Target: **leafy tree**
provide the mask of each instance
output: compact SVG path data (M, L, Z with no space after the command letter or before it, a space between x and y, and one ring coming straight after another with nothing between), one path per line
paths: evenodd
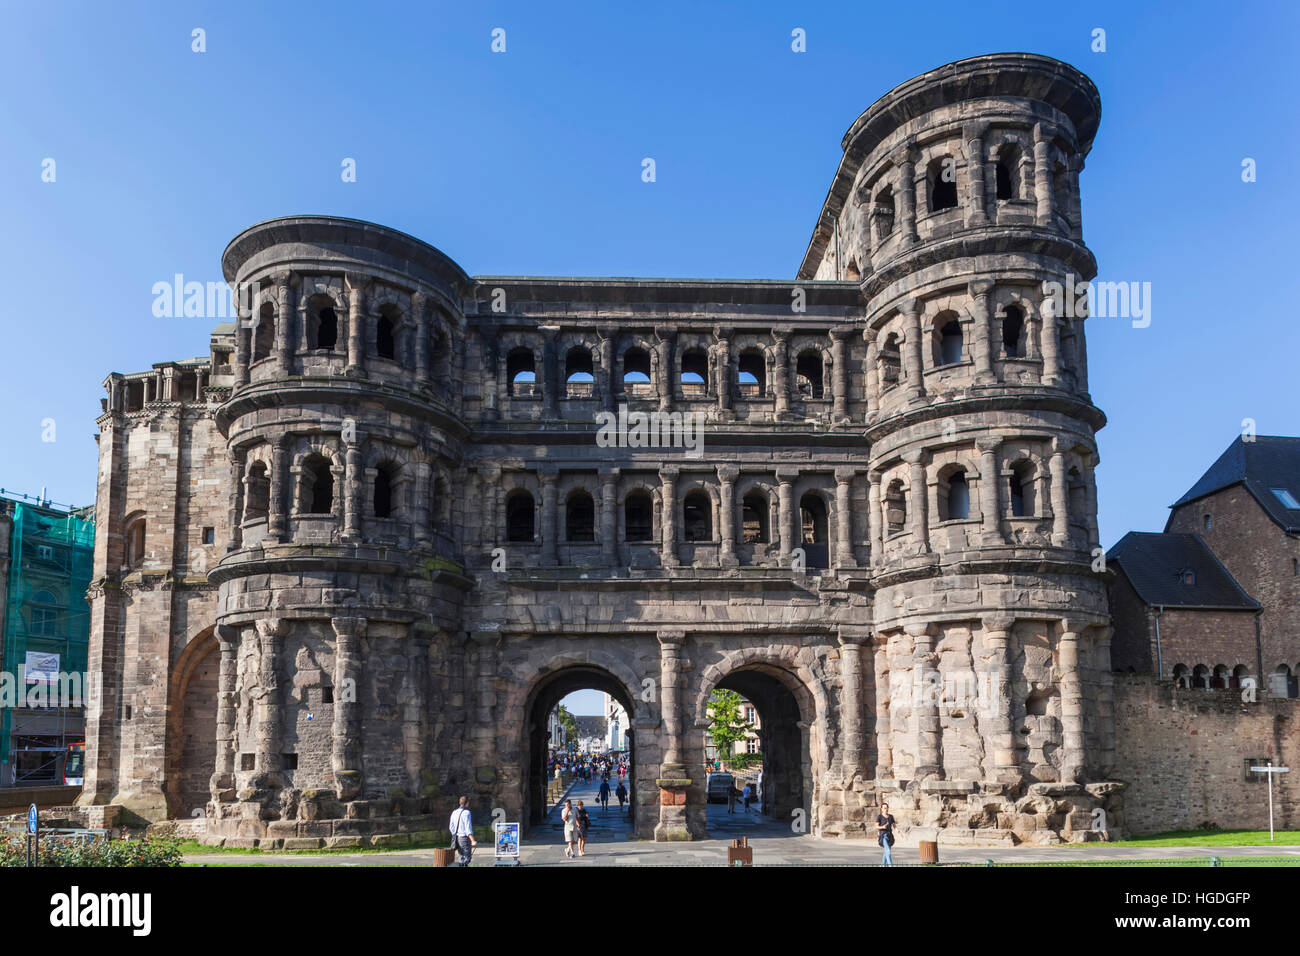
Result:
M740 712L742 697L732 690L718 689L710 694L708 709L712 721L709 732L719 759L726 760L731 757L734 743L746 737L745 725Z
M576 716L569 712L564 704L560 704L557 708L557 714L559 722L565 732L565 737L570 750L576 747L578 732L578 724Z

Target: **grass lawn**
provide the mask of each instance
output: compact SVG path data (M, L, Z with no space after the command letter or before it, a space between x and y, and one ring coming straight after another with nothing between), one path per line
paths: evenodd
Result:
M374 853L389 853L410 850L444 848L450 845L450 836L444 836L432 842L421 842L399 847L362 847L296 850L241 848L229 848L206 845L192 839L180 842L181 853L185 856L220 854L243 855L283 854L308 855ZM474 831L480 848L487 846L490 851L494 843L494 834L491 828L475 827Z
M1275 831L1274 839L1270 841L1268 831L1246 830L1186 830L1182 831L1171 831L1109 843L1060 844L1067 847L1237 847L1300 846L1300 831Z

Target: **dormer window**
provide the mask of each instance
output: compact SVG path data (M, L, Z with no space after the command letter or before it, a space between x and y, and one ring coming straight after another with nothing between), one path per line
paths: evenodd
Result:
M1195 578L1194 571L1188 568L1184 568L1176 572L1180 583L1186 586L1195 586Z

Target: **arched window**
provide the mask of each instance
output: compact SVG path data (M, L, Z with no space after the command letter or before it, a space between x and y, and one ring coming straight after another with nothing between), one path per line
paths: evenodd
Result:
M708 359L706 351L700 348L691 348L684 352L681 359L681 367L680 384L683 397L687 399L694 398L702 398L707 395Z
M565 376L566 396L570 398L590 398L594 393L594 368L590 348L575 346L565 354Z
M825 503L819 494L810 492L804 494L800 500L801 546L804 550L806 568L824 568L828 566L829 560L827 541L827 511Z
M812 349L801 352L798 356L796 362L796 386L801 397L805 399L821 399L823 395L823 365L820 353Z
M769 529L770 506L766 497L761 491L753 490L744 495L742 502L742 530L744 544L765 544L770 542Z
M904 531L907 526L907 496L904 483L901 479L895 479L888 485L885 498L886 506L886 533L892 535Z
M624 503L625 537L628 542L647 542L652 540L653 530L653 506L651 496L643 490L634 490L626 496Z
M879 243L893 232L895 220L895 198L891 187L887 185L876 194L872 215L875 239Z
M1020 198L1020 190L1019 149L1013 144L1005 144L999 152L995 170L996 199L1000 201L1005 201Z
M301 511L312 514L331 514L333 510L333 477L330 460L319 454L310 456L304 460L300 477L301 487L300 495Z
M128 524L125 534L125 546L126 567L135 568L143 564L145 556L146 524L145 518L141 517Z
M1013 517L1022 517L1033 516L1037 514L1035 498L1035 469L1033 463L1027 460L1023 460L1013 465L1009 481L1011 513Z
M396 309L390 305L384 305L381 310L376 326L376 355L381 358L394 359L396 354L396 347L395 330L396 324L395 317Z
M526 347L515 347L507 354L507 392L513 397L533 397L536 393L535 357L532 350Z
M512 543L534 542L535 503L532 495L526 490L516 489L507 496L506 505L507 540Z
M251 361L256 361L269 357L274 347L275 333L275 316L273 304L269 302L263 302L258 313L256 327L253 334L253 353Z
M941 474L939 486L939 506L940 520L965 520L969 518L970 508L969 488L965 470L962 466L955 466Z
M1211 689L1224 689L1228 687L1228 682L1231 676L1229 670L1226 665L1220 664L1214 668L1210 682Z
M623 374L622 381L625 394L629 397L645 398L652 396L652 385L650 376L651 364L649 353L640 347L632 347L625 352L623 358Z
M1287 663L1278 665L1273 676L1273 686L1270 692L1275 696L1282 696L1293 698L1300 696L1300 682L1293 673L1292 669Z
M1231 678L1229 680L1229 687L1236 689L1244 687L1245 685L1244 681L1251 676L1249 670L1245 665L1238 664L1234 667Z
M764 355L761 350L753 348L743 350L739 353L737 382L739 396L746 398L760 398L766 394L766 367Z
M332 301L326 296L318 294L310 297L308 310L310 335L309 342L311 348L321 350L332 350L336 347L338 336L338 318Z
M943 157L932 162L929 180L930 190L930 208L933 213L958 206L958 198L955 161L950 157Z
M1082 524L1086 521L1087 507L1087 488L1086 483L1077 467L1071 467L1067 473L1067 509L1071 520L1077 524Z
M1179 663L1174 666L1173 671L1173 679L1175 684L1179 687L1186 689L1190 688L1190 679L1187 665Z
M1192 679L1192 686L1196 689L1209 689L1210 685L1210 672L1208 667L1203 664L1197 664L1193 670Z
M711 499L705 491L696 490L687 494L684 500L683 509L684 540L689 543L712 541L711 524Z
M593 497L584 490L575 490L567 497L565 513L566 540L570 542L593 542L595 538L595 511Z
M959 363L963 360L963 335L960 322L955 316L948 317L940 316L936 321L936 366L944 366Z
M897 385L901 378L901 348L898 334L891 332L886 338L880 349L879 359L881 388L887 390Z
M1004 310L1001 326L1004 355L1008 358L1019 358L1025 356L1025 328L1024 313L1018 306L1008 305Z
M373 498L373 513L376 518L390 518L396 516L396 491L400 469L395 463L383 463L377 469L374 481Z
M267 465L259 460L250 467L246 479L244 517L245 522L268 518L270 485Z

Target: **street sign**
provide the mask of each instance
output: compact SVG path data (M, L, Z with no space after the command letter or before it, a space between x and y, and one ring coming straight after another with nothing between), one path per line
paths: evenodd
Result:
M28 821L28 833L33 835L37 833L39 822L39 818L37 805L33 803L29 806Z
M1251 772L1262 773L1267 774L1268 788L1269 814L1270 828L1270 842L1274 839L1273 801L1272 794L1272 785L1273 775L1279 773L1288 773L1291 768L1285 767L1275 767L1270 764L1266 766L1254 766L1249 768Z

